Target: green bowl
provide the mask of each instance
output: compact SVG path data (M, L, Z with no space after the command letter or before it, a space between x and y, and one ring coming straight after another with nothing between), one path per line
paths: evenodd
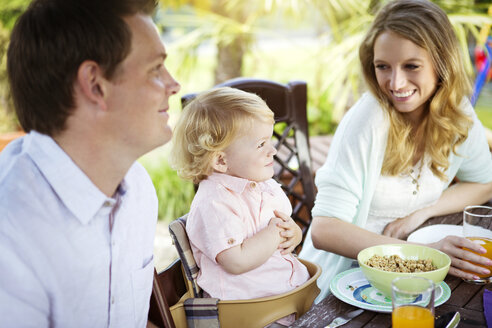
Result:
M357 259L362 271L366 278L372 286L380 291L386 296L391 298L391 284L392 280L398 277L409 276L415 276L427 278L434 281L437 284L444 280L450 267L451 261L448 255L438 250L426 246L410 244L387 244L383 245L379 245L367 248L359 252ZM409 259L413 260L426 259L430 258L433 264L438 269L426 272L408 273L390 272L368 266L364 263L374 255L385 256L397 255L404 259Z

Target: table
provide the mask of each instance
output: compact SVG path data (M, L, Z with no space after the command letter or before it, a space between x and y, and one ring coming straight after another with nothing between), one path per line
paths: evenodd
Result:
M461 318L459 328L466 328L487 327L484 316L483 301L483 293L486 288L492 291L492 284L484 285L477 285L466 283L461 279L448 275L445 279L451 290L451 296L449 300L442 305L435 308L436 316L442 315L448 312L456 311L460 312ZM342 314L358 308L341 301L331 294L322 301L314 306L306 313L297 320L291 327L316 328L320 327L323 328L335 318ZM346 324L341 327L345 328L366 327L391 327L391 314L374 312L366 310L363 313ZM462 225L463 212L432 218L418 228L434 224L449 224ZM485 205L492 206L491 202Z

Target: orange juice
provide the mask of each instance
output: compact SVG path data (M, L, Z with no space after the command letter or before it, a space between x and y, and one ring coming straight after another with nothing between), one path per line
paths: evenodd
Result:
M392 328L413 328L417 327L422 328L434 328L434 317L432 313L429 309L417 306L411 305L405 305L397 308L393 310L392 315Z
M481 237L465 237L468 239L472 241L478 241L478 242L482 247L486 249L487 253L483 254L477 253L470 250L466 248L465 249L481 256L488 257L486 258L492 259L492 240L487 238ZM490 266L478 265L484 268L489 269L491 272L490 274L481 274L475 273L478 277L482 278L486 278L492 276L492 270L492 266ZM462 270L471 273L473 273L465 270Z

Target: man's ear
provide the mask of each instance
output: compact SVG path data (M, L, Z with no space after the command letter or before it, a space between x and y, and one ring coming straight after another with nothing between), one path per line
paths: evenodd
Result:
M85 60L79 67L77 77L77 81L80 87L80 89L85 98L92 103L97 105L104 110L108 109L107 108L106 99L106 90L105 85L107 81L104 77L101 67L95 62L90 60Z
M227 164L226 155L224 152L220 151L215 154L213 159L212 162L212 166L214 170L220 173L226 173L227 169Z

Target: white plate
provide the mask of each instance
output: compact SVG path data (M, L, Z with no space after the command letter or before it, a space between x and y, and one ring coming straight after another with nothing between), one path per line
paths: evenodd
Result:
M340 273L330 282L330 289L334 296L344 302L360 308L377 312L390 313L392 312L392 306L391 299L385 296L378 290L370 285L366 279L360 268L355 268ZM446 302L452 294L449 287L444 281L437 285L435 296L435 307L436 307Z
M450 235L459 236L463 236L463 226L444 224L437 224L435 225L430 225L415 231L408 236L407 241L425 243L437 242L445 237Z

